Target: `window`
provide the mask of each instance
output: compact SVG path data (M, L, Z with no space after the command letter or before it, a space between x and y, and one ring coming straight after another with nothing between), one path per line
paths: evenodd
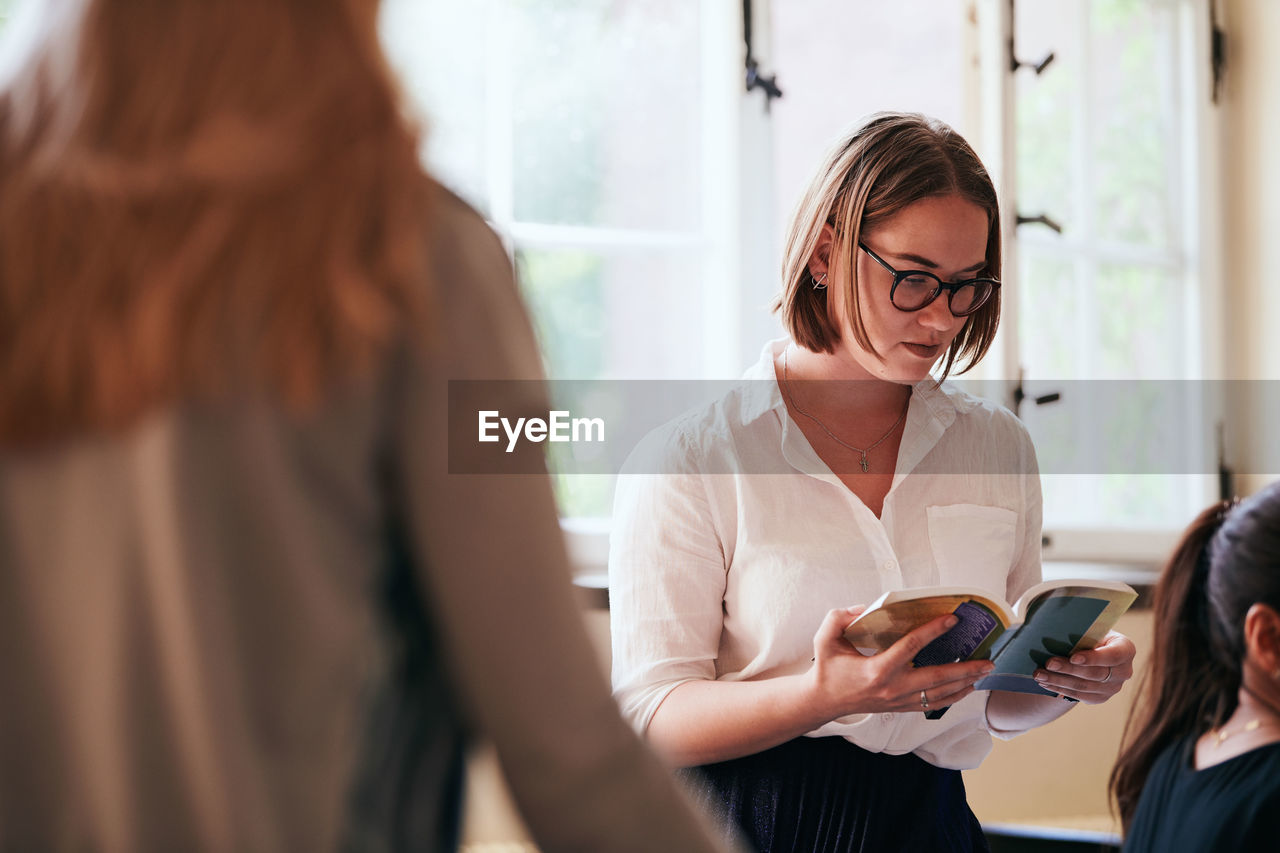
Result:
M1192 0L1102 0L1051 2L1018 0L1013 25L1018 59L1035 64L1052 51L1054 59L1040 74L1023 67L1015 80L1017 212L1026 218L1046 214L1062 231L1030 223L1016 229L1017 365L1006 365L1007 376L1023 372L1029 397L1060 391L1062 401L1041 407L1024 401L1021 414L1037 443L1044 471L1046 529L1061 533L1047 553L1091 555L1088 539L1113 553L1123 540L1116 531L1146 531L1156 554L1216 494L1212 478L1194 473L1213 470L1213 421L1200 415L1212 396L1203 380L1213 376L1216 340L1204 318L1214 316L1213 231L1217 218L1206 201L1208 132L1213 127L1207 71L1195 49L1208 41L1200 26L1209 18L1203 3Z
M384 4L383 33L390 53L428 118L427 160L441 177L476 206L510 243L524 292L531 305L550 376L559 379L697 378L736 370L737 315L722 310L733 286L720 270L732 269L735 180L725 70L711 67L737 26L724 15L724 4L677 0L499 0L462 4L431 0L389 0Z
M548 375L554 379L684 379L736 377L743 367L744 289L740 269L737 111L739 22L734 5L717 0L490 0L464 4L433 0L386 0L381 27L387 49L427 121L426 159L438 176L479 209L509 244L523 293L531 308ZM557 478L562 513L569 516L606 516L611 502L612 477L581 475Z
M1207 476L1109 473L1106 460L1087 456L1099 444L1126 464L1160 456L1168 440L1139 430L1155 404L1169 408L1168 424L1202 403L1194 391L1161 397L1157 380L1199 380L1214 375L1216 298L1212 110L1207 101L1207 0L989 0L830 4L807 0L756 4L755 53L766 73L776 72L785 96L765 113L759 93L742 93L740 5L726 0L489 0L465 5L433 0L386 0L383 29L389 50L429 119L427 162L481 211L508 242L542 342L549 375L565 379L722 378L736 376L778 328L766 307L777 286L778 249L789 212L823 148L843 126L876 109L915 109L941 117L974 141L1006 194L1006 216L1044 214L1062 225L1061 235L1034 224L1017 228L1005 274L1011 299L998 349L987 356L983 378L1024 377L1028 395L1061 391L1061 403L1020 408L1040 447L1076 453L1066 464L1046 455L1046 528L1054 540L1049 556L1153 559L1214 490ZM1118 380L1141 381L1102 434L1081 434L1080 389ZM605 477L562 477L559 494L564 515L607 515L612 484ZM1039 75L1023 68L1010 84L1005 37L1013 32L1021 59L1056 58ZM1210 459L1211 435L1177 436ZM1008 134L993 129L992 117L1009 117Z

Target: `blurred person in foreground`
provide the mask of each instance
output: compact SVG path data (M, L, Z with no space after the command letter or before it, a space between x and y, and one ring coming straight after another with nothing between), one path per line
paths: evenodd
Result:
M1167 565L1156 589L1153 649L1139 701L1131 713L1110 787L1126 831L1124 851L1274 851L1280 834L1280 482L1237 504L1225 502L1206 510L1191 524Z
M456 847L465 743L472 734L492 739L531 833L545 850L712 850L714 845L661 766L620 719L573 602L550 487L536 452L522 461L533 476L449 476L447 381L511 378L502 406L546 411L533 339L501 245L476 214L425 176L377 39L374 0L59 0L27 4L12 22L0 100L0 666L0 850L448 850Z

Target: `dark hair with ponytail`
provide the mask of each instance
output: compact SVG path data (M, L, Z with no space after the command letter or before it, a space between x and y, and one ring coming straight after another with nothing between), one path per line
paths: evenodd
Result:
M1242 678L1245 615L1254 603L1265 603L1280 612L1280 485L1276 483L1238 505L1226 501L1204 511L1192 522L1166 565L1154 595L1154 638L1149 662L1138 688L1139 694L1126 723L1120 754L1110 778L1110 789L1126 831L1132 819L1143 787L1156 758L1170 745L1188 736L1197 736L1224 723L1235 710Z

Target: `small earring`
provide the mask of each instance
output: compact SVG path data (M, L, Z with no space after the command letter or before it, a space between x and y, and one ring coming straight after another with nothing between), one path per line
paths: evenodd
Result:
M819 279L813 279L813 290L825 290L827 286L826 284L827 274L823 273Z

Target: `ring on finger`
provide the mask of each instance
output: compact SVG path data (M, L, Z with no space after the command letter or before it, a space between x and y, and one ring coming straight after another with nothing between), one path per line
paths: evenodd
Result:
M1101 683L1105 683L1110 681L1112 676L1112 667L1108 666L1108 671L1106 677L1102 679Z
M929 703L927 698L927 694L925 690L921 690L920 695L920 702L922 709L927 710L929 707Z

